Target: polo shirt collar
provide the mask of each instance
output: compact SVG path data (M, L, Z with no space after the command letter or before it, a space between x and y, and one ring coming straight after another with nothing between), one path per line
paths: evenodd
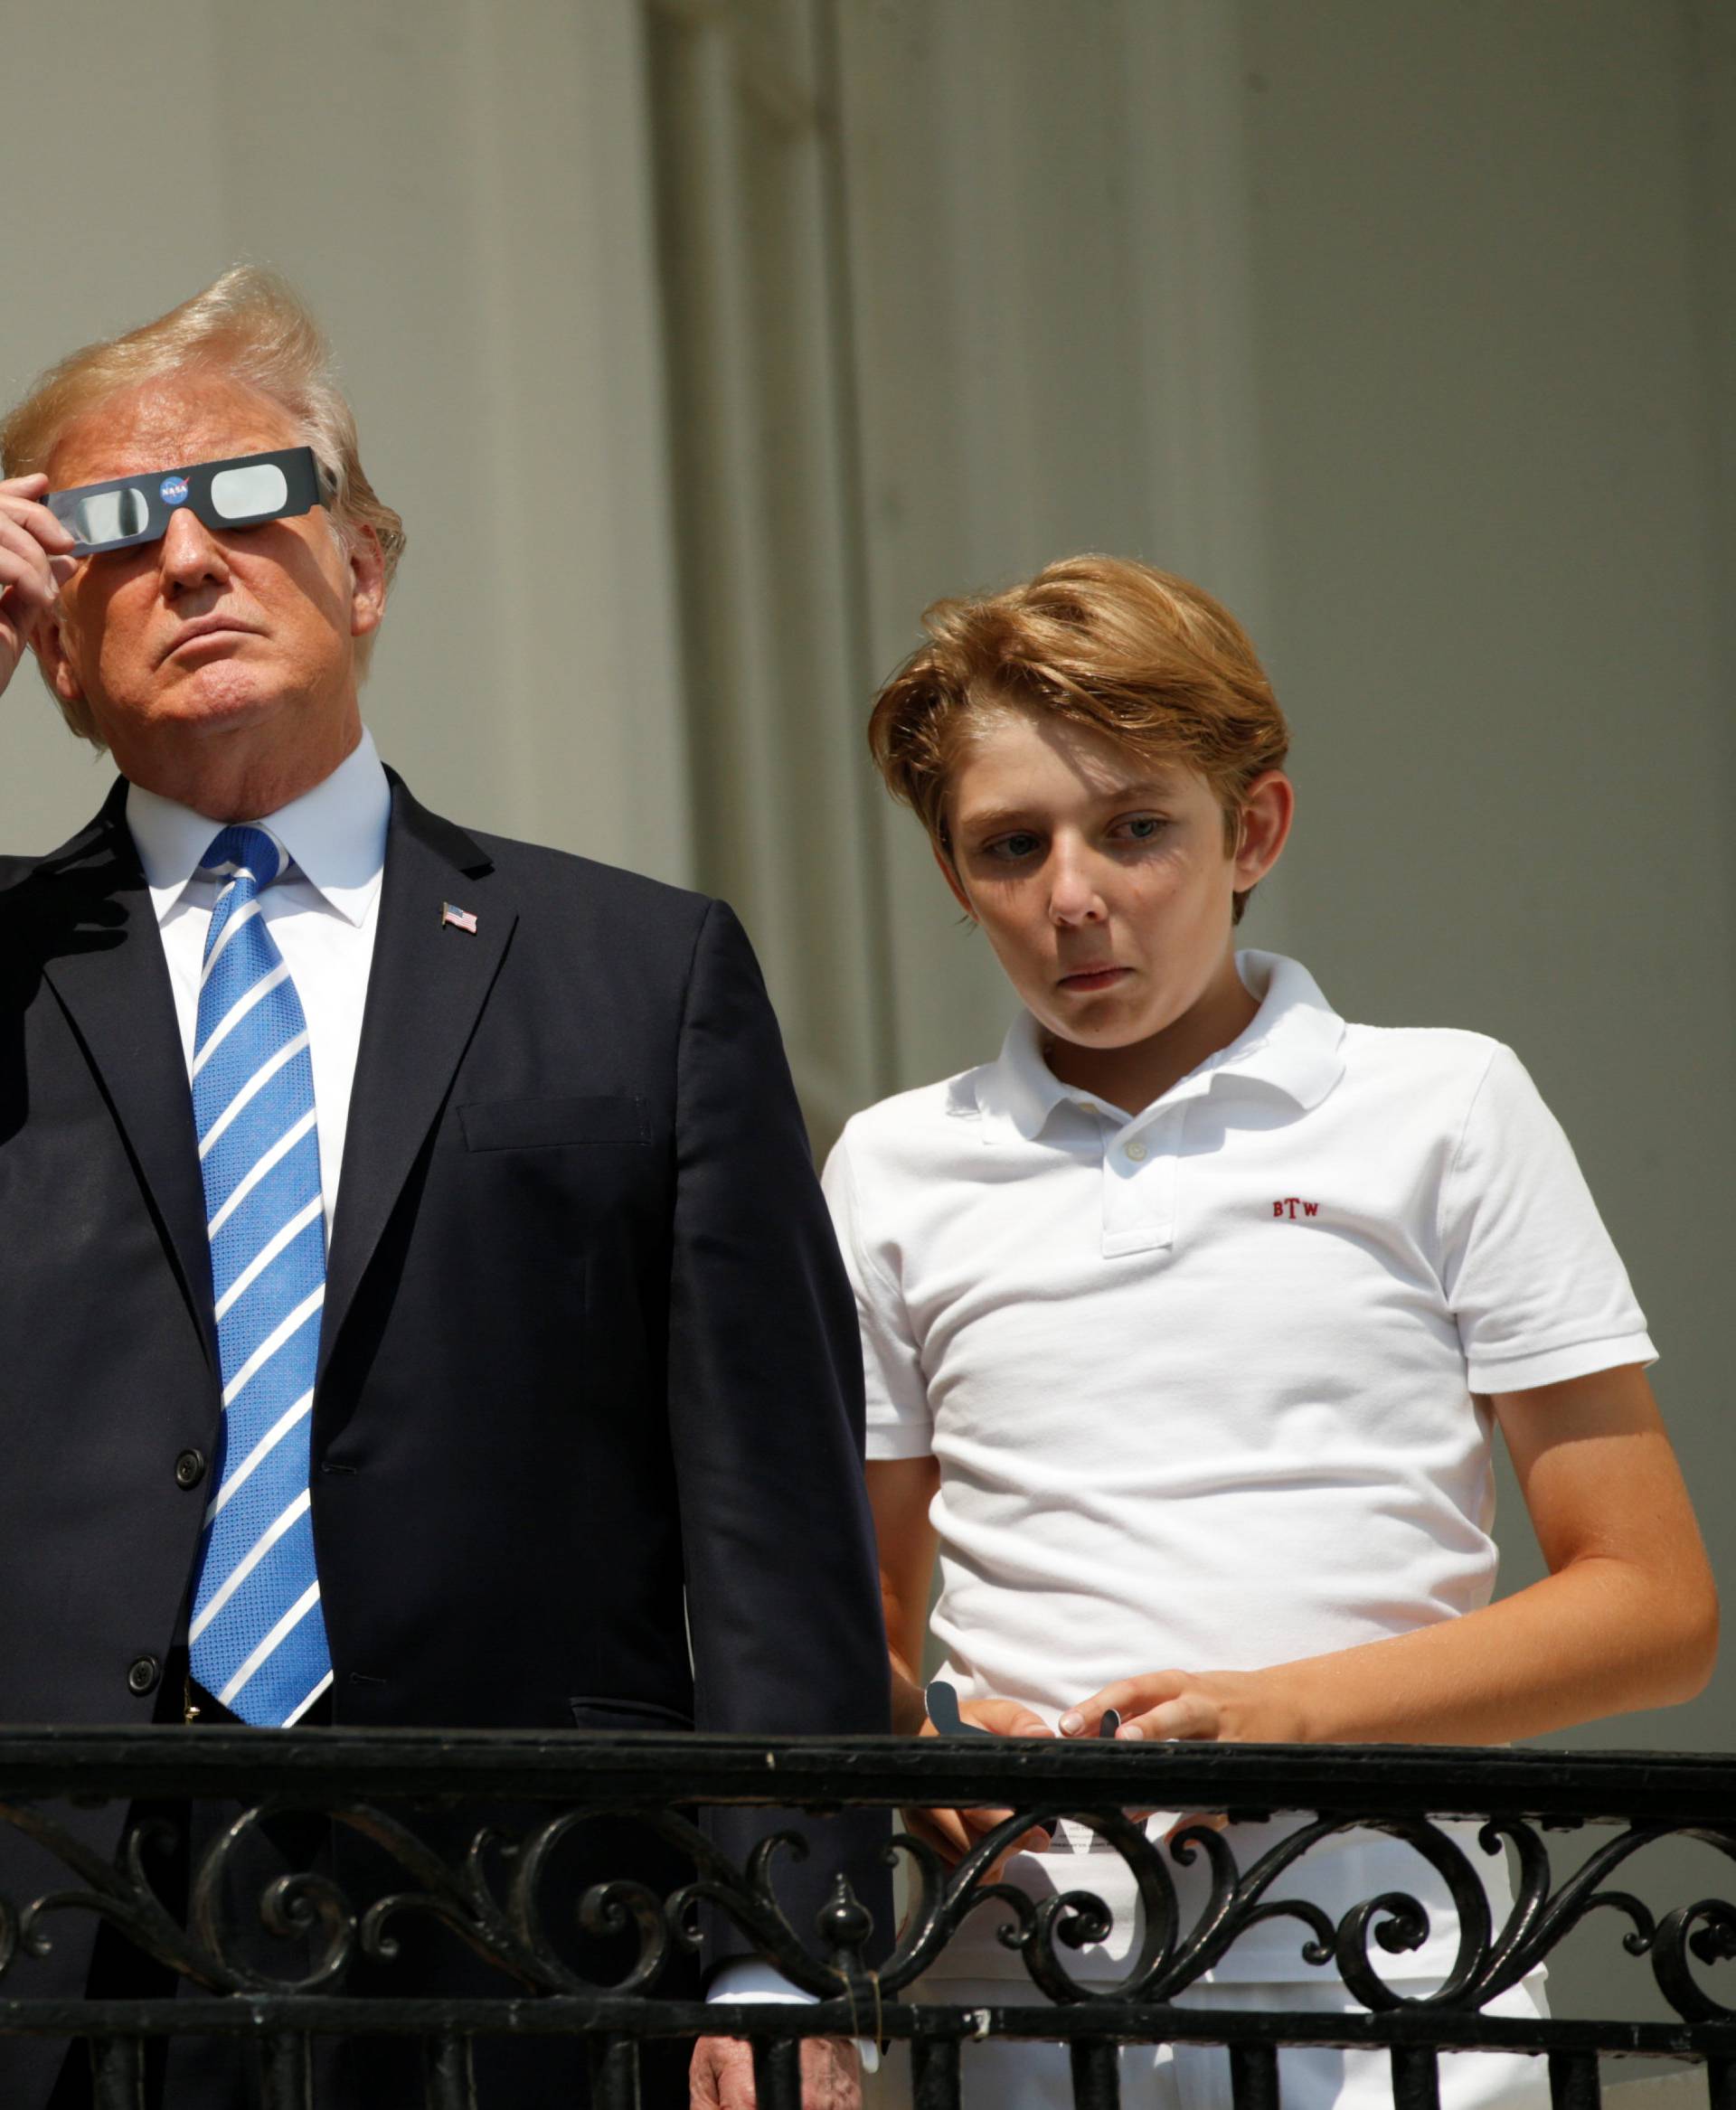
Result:
M326 780L257 823L278 839L298 872L335 911L359 928L382 884L390 816L391 788L370 733L364 729L357 746ZM162 922L184 893L222 823L136 785L127 785L125 818L138 852L157 920Z
M1311 975L1298 963L1278 955L1250 950L1236 954L1238 974L1260 1007L1242 1034L1185 1076L1134 1119L1137 1123L1224 1082L1244 1079L1268 1084L1284 1093L1305 1111L1323 1101L1343 1074L1344 1022L1329 1006ZM985 1142L1005 1141L1016 1135L1033 1141L1057 1107L1089 1100L1118 1120L1122 1112L1061 1082L1044 1060L1043 1029L1027 1011L1013 1022L997 1059L977 1073L976 1092Z

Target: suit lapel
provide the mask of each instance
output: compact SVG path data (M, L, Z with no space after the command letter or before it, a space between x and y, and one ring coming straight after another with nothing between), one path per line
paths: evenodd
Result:
M94 822L61 851L42 861L14 895L30 944L81 1042L113 1111L170 1255L209 1363L216 1367L209 1247L192 1102L171 985L148 890L125 818L126 782L120 779Z
M392 805L382 897L329 1258L320 1350L322 1376L373 1254L420 1152L446 1099L512 935L517 907L486 852L461 830L422 809L390 771ZM476 918L474 932L443 920L447 903Z

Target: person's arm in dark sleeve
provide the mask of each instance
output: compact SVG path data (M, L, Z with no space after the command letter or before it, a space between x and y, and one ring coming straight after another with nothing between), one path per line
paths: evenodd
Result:
M696 941L678 1050L675 1210L669 1333L669 1413L680 1507L699 1730L716 1733L878 1734L890 1730L888 1675L871 1519L862 1478L863 1381L854 1302L816 1180L775 1019L749 943L732 912L712 903ZM823 1819L738 1807L710 1813L711 1834L738 1865L765 1832L797 1823L810 1842L806 1861L782 1856L776 1884L792 1926L813 1947L816 1918L840 1869L873 1915L882 1949L892 1927L885 1813L866 1810ZM720 1916L707 1927L707 1966L751 1948Z

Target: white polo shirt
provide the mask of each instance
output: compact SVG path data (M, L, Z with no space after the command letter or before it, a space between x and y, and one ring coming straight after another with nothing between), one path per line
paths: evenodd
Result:
M1472 1032L1346 1026L1297 963L1245 951L1237 966L1260 1010L1246 1031L1135 1117L1060 1082L1044 1064L1036 1022L1022 1016L993 1063L881 1103L849 1122L825 1177L858 1305L867 1375L869 1458L936 1455L941 1588L932 1624L963 1693L1017 1697L1051 1719L1113 1678L1164 1668L1253 1669L1408 1631L1485 1606L1496 1577L1488 1396L1655 1359L1644 1320L1563 1135L1510 1050ZM1253 1929L1217 1975L1296 1978L1299 1928ZM1346 1886L1369 1877L1372 1845L1338 1851ZM1434 1968L1440 1936L1395 1970Z

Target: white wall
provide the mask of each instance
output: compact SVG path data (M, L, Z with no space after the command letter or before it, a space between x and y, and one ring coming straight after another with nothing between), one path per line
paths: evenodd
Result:
M14 401L35 371L75 344L154 316L239 258L274 264L301 286L334 337L358 412L371 476L405 516L410 542L364 705L383 749L426 801L458 817L684 879L690 871L684 744L679 712L639 15L628 0L500 8L482 0L368 1L283 9L165 0L146 9L74 0L49 10L12 10L5 38L9 295L0 306L0 394ZM110 772L65 734L44 689L23 669L5 699L0 838L10 849L49 849L95 808Z

